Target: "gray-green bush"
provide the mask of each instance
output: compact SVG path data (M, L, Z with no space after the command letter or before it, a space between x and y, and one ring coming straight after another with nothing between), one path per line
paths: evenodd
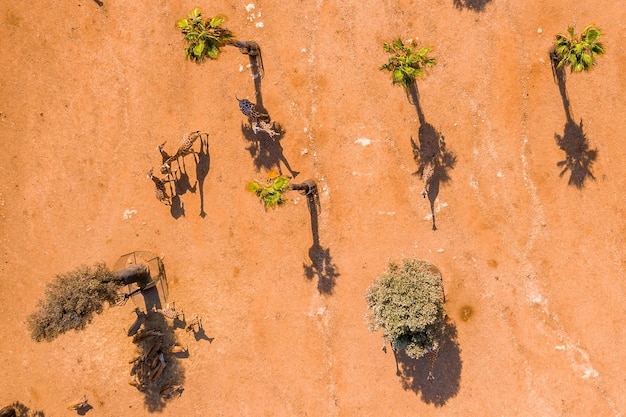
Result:
M113 304L121 282L115 279L111 271L102 263L97 263L92 266L81 266L64 274L57 275L55 279L46 285L44 299L38 302L38 310L29 316L27 322L33 339L37 341L50 341L71 329L79 330L84 328L92 319L94 313L102 313L105 302Z
M442 278L438 269L428 262L417 260L404 260L402 266L390 261L386 271L376 279L366 292L366 299L370 312L367 317L372 331L382 328L384 332L383 336L391 345L394 350L404 350L408 356L417 359L429 353L438 351L446 322L446 317L444 309L444 294Z

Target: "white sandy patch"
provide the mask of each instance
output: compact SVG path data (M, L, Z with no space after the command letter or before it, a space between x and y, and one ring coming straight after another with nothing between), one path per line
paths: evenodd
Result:
M371 139L366 138L362 137L355 140L355 143L363 146L367 146L371 144Z

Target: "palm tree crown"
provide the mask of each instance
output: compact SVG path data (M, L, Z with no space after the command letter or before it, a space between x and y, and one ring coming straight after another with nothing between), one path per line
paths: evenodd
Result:
M247 184L247 190L255 194L264 205L266 209L273 209L286 202L284 195L285 191L290 190L290 183L289 185L290 178L285 175L280 175L274 171L268 172L268 180L266 184L262 184L257 181L253 181Z
M383 43L384 51L392 54L387 63L381 66L379 70L386 70L392 72L392 84L401 84L407 91L414 82L416 78L424 75L425 68L437 65L435 59L428 56L432 49L428 47L423 47L419 48L404 44L402 40L398 38L391 43Z
M189 16L181 19L176 22L176 27L181 30L187 43L186 52L186 57L199 64L207 58L212 59L217 59L220 52L220 48L226 45L231 44L235 41L233 33L229 30L220 26L226 20L225 16L218 15L205 21L202 16L199 8L194 8Z
M576 72L589 71L595 63L595 58L605 53L603 44L598 41L602 33L594 24L589 24L581 33L580 39L575 35L573 26L569 26L567 31L569 36L562 34L556 34L554 41L554 50L555 58L558 62L557 69L570 64L571 72Z

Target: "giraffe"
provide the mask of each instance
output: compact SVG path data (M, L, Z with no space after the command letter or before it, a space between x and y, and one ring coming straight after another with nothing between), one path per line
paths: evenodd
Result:
M191 153L195 153L192 147L195 142L201 135L201 131L195 131L190 133L183 135L180 145L176 153L170 156L163 149L166 142L158 146L157 150L158 149L161 154L162 158L162 164L159 171L163 174L172 174L171 167L172 162Z
M255 104L246 99L239 99L236 97L239 103L240 110L248 119L254 133L258 134L259 131L264 131L271 137L278 136L280 132L276 132L273 127L273 123L270 123L269 114L257 112Z
M153 175L153 168L148 172L147 177L153 181L155 185L155 195L158 200L171 207L172 203L171 198L167 192L164 181L157 177Z

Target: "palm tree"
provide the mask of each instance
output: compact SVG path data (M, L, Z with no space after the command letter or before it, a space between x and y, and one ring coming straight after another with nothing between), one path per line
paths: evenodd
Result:
M284 193L289 190L293 190L298 191L304 195L309 195L316 192L316 185L314 181L309 179L301 183L290 183L290 177L278 173L270 170L266 184L262 184L257 181L252 181L246 185L246 189L256 195L264 205L266 209L275 209L280 205L285 203L286 199Z
M405 45L403 41L399 38L390 43L384 43L383 46L385 52L392 54L387 63L381 66L379 70L386 70L391 72L392 79L392 83L402 85L407 93L412 85L414 85L416 78L423 76L426 68L436 66L436 60L428 55L433 50L426 46L419 48L417 46Z
M181 30L187 43L186 52L186 57L191 60L199 64L203 62L206 58L213 59L217 59L223 46L229 45L237 47L241 53L255 57L260 60L260 47L256 42L248 41L243 41L236 39L232 31L221 26L226 20L226 16L218 15L209 19L205 20L202 15L199 8L194 8L188 17L180 19L176 23L176 27Z
M569 36L562 34L556 34L554 41L553 58L558 62L557 68L569 65L571 72L576 72L589 71L595 63L595 58L604 54L604 45L597 40L601 37L602 33L595 25L590 24L583 30L579 39L575 34L573 26L569 26L567 31Z

